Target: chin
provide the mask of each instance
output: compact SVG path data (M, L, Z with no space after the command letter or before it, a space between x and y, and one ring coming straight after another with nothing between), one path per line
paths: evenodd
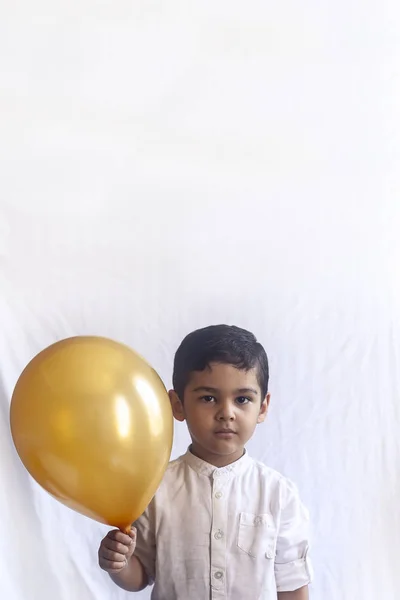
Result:
M242 446L228 441L223 441L225 442L220 442L209 445L205 447L208 451L221 456L228 455L241 451L243 448Z

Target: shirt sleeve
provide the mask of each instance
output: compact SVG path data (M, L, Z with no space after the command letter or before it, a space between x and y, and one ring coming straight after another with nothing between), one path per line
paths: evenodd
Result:
M132 524L137 530L137 541L134 555L135 554L143 566L148 577L149 585L153 584L155 580L156 564L156 548L154 526L154 508L151 503L149 506L139 519Z
M291 481L287 481L282 490L282 504L281 517L277 540L275 563L275 578L278 592L294 591L311 583L313 576L311 563L308 557L309 543L309 513L300 500L296 486Z

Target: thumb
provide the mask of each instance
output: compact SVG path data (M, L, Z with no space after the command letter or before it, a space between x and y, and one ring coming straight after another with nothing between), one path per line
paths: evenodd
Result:
M129 532L129 536L130 536L132 540L136 541L137 533L137 531L135 527L132 527Z

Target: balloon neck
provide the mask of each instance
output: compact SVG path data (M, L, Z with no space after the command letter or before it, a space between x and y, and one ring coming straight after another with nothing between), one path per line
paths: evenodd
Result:
M124 533L129 534L132 528L131 524L128 525L123 527L122 526L121 531Z

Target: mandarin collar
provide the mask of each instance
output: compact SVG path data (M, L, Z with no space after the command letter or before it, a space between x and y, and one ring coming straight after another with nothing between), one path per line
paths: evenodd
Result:
M229 475L235 476L248 466L251 461L246 450L241 458L227 466L223 467L217 467L197 457L191 452L189 447L187 451L183 456L184 461L194 470L199 474L209 477L217 477Z

